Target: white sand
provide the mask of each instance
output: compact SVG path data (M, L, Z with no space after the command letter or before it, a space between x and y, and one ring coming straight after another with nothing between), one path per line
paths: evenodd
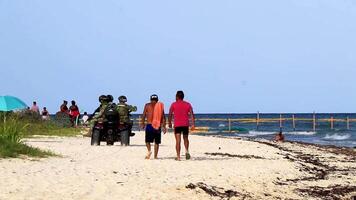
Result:
M285 158L285 152L274 147L250 141L198 136L190 136L192 160L187 161L182 156L182 161L175 161L175 143L173 134L167 134L163 136L158 160L145 160L146 148L144 144L144 133L141 132L132 138L130 147L112 146L106 146L103 142L101 146L90 146L90 138L75 137L71 138L37 138L28 140L28 144L44 149L48 149L63 156L41 159L0 159L0 199L157 199L221 199L211 196L201 189L186 189L187 184L202 182L208 185L220 187L222 192L229 189L241 193L230 199L273 199L277 198L306 199L314 199L298 193L295 189L316 186L326 187L335 184L356 186L356 162L337 162L342 156L324 152L315 148L287 143L280 146L299 150L318 156L326 163L340 167L349 171L346 175L336 172L327 176L326 180L289 182L285 185L280 186L275 182L298 178L311 175L304 171L300 171L300 164ZM251 155L263 157L264 159L228 157L205 155L214 152L238 155ZM288 153L293 157L293 153Z

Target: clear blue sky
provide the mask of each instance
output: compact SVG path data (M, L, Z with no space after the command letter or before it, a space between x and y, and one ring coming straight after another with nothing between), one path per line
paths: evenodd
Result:
M277 112L356 112L356 0L294 0L248 1L230 0L134 1L109 0L105 1L81 0L0 0L0 60L1 76L0 95L16 95L30 104L34 100L38 101L40 107L47 106L52 113L57 111L63 99L77 101L81 110L92 111L97 105L97 98L100 94L127 95L131 104L138 105L140 113L144 103L148 101L150 94L157 93L167 106L174 100L176 90L184 90L187 98L198 113L213 113Z

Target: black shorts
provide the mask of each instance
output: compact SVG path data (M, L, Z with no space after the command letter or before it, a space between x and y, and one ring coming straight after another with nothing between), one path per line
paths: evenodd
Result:
M157 130L153 128L151 124L147 124L146 126L145 133L145 142L147 143L151 143L155 142L155 144L160 144L161 142L161 129Z
M189 133L189 127L188 126L185 126L181 127L176 127L174 128L174 132L175 134L179 134L188 135Z

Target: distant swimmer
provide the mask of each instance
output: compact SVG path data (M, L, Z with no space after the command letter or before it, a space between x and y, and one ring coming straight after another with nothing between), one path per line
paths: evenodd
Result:
M275 137L274 141L279 142L284 142L285 139L283 133L282 135L282 131L281 131L275 135Z

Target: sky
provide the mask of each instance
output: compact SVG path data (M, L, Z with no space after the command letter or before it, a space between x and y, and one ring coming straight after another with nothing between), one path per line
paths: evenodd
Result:
M95 0L0 0L0 95L12 95L21 98L30 106L35 99L41 107L45 106L53 113L57 112L63 100L76 100L81 111L92 112L98 105L98 96L102 94L111 94L116 98L121 95L126 95L130 104L137 105L140 113L152 94L157 94L168 110L169 105L175 101L176 90L184 90L187 101L191 102L196 113L254 113L258 111L267 113L306 112L356 112L356 0L252 0L248 1L232 0L185 0L177 1L155 0L149 1Z

